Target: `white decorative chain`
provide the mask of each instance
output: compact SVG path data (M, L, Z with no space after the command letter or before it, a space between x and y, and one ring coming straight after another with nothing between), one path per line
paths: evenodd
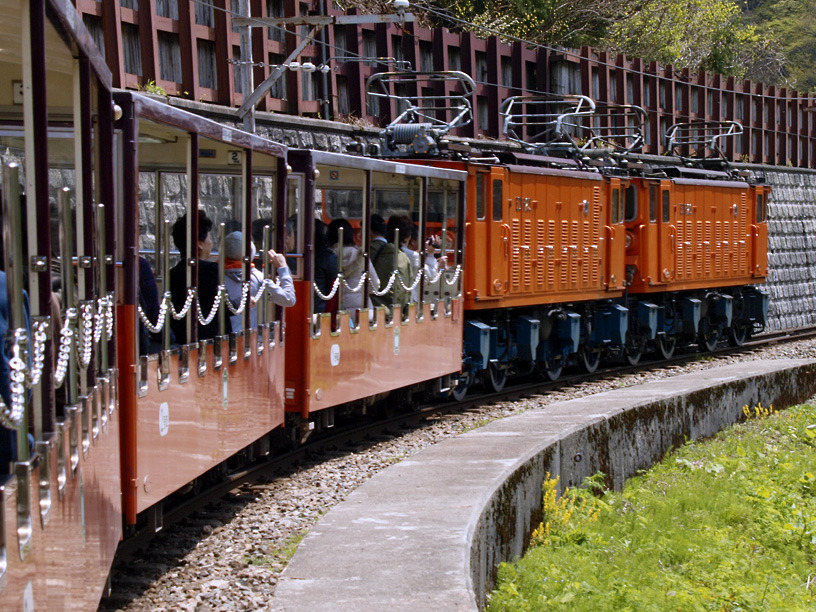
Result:
M186 316L192 306L192 303L195 296L195 292L192 288L188 288L187 292L187 296L184 304L181 310L177 312L173 306L171 301L169 305L170 312L172 317L176 320L180 320Z
M345 279L343 279L343 285L349 292L353 293L357 293L361 291L365 282L366 282L368 276L367 272L363 272L361 276L360 280L356 287L352 287L347 283Z
M93 341L96 345L100 340L102 336L102 331L106 321L107 313L106 302L107 298L101 298L97 300L97 308L93 336Z
M19 427L23 419L25 404L25 396L26 364L21 354L21 343L27 342L26 332L23 328L14 331L15 336L12 347L12 357L9 361L10 394L11 406L7 406L4 401L0 398L0 422L8 428L13 429Z
M77 316L77 312L75 308L69 308L66 312L64 324L60 332L60 347L54 375L55 386L59 387L64 381L67 371L70 356L71 346L74 340L75 332L72 328L74 327Z
M384 289L380 290L375 289L372 285L370 288L370 294L380 297L384 296L390 291L394 284L397 274L395 270L391 275L387 284Z
M406 286L402 280L401 276L397 275L397 280L402 287L408 292L412 292L418 285L421 279L424 274L424 269L419 269L415 278L413 282L410 286Z
M221 301L225 293L225 289L224 285L218 285L218 291L215 297L210 311L207 317L203 318L200 301L196 298L196 314L198 322L203 326L206 326L210 324L218 312Z
M165 323L168 310L171 300L170 293L166 291L159 306L159 313L157 321L155 325L152 324L142 309L141 305L137 305L137 311L141 320L147 329L152 333L159 333L162 329Z
M114 336L114 322L113 305L114 301L112 297L109 295L104 298L105 304L106 330L106 341L111 341Z
M241 293L241 300L237 308L233 308L232 302L228 297L225 301L227 307L233 315L239 315L243 313L246 307L247 299L249 294L250 284L248 281L242 282ZM219 286L219 293L221 289Z
M47 332L49 325L49 320L45 319L36 323L32 331L34 342L32 348L32 364L28 379L28 384L29 388L36 386L40 381L43 369L45 358L45 345L48 337Z
M338 275L335 279L331 290L327 296L323 294L315 283L313 283L314 290L318 297L324 301L328 301L332 299L335 295L340 285L340 276Z
M80 305L82 313L79 327L80 335L80 340L77 344L78 357L80 365L83 369L89 366L91 358L94 339L94 313L93 302L85 302Z
M451 280L449 280L445 279L445 281L448 286L452 286L456 284L457 283L462 270L461 265L457 265L455 269L455 271L454 275Z

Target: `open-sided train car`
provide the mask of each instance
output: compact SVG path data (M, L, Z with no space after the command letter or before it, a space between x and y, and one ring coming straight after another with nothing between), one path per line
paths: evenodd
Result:
M438 254L444 254L446 264L433 273L417 271L408 279L401 277L393 267L377 265L389 275L374 282L370 274L346 276L341 261L322 287L316 281L319 248L313 222L304 223L295 248L297 304L287 315L287 338L286 401L290 420L298 426L301 439L316 427L331 426L337 410L366 409L371 401L384 398L389 392L405 391L403 401L408 402L412 395L423 390L445 392L450 388L450 376L456 379L461 366L463 241L462 222L465 197L465 173L455 171L318 151L289 151L289 218L316 219L320 224L342 219L348 222L354 234L354 246L365 259L364 271L373 267L371 225L372 214L386 219L405 214L417 227L419 244L425 244L431 235L439 236ZM397 283L414 295L408 303L394 304ZM360 308L343 308L344 295L356 292ZM394 298L387 304L369 308L370 298L377 296ZM318 304L328 305L322 312ZM390 404L400 403L392 397Z
M2 206L4 284L0 295L4 341L3 380L0 505L0 609L88 610L97 606L122 531L120 498L118 380L114 334L114 246L113 124L110 73L73 7L67 0L7 0L0 9L0 146L3 155Z
M283 423L284 352L282 331L283 311L272 303L269 289L277 284L268 249L283 251L286 161L285 147L133 93L121 92L114 95L123 115L116 125L121 136L121 238L118 258L124 263L118 312L119 368L131 374L120 385L124 524L134 526L138 514L149 509L148 520L160 528L163 500L257 441L261 452L269 452L268 434ZM209 239L213 254L201 253L200 212L214 223ZM243 296L228 295L227 274L240 281ZM253 270L262 271L263 280L249 287ZM145 298L151 293L161 297L152 307ZM139 334L152 333L149 343L138 342Z

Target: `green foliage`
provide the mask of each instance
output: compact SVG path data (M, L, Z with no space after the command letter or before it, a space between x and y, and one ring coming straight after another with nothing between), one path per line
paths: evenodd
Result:
M535 544L520 562L500 566L498 588L490 595L490 612L540 610L658 610L812 610L816 604L816 493L816 407L803 405L781 413L760 407L744 407L748 423L729 429L708 442L688 444L646 473L630 480L622 493L606 492L601 500L580 489L556 498L554 480L544 483L544 520L534 535ZM592 481L595 490L602 480L596 475Z
M433 0L432 4L458 19L536 43L573 47L588 45L681 68L702 69L726 75L772 83L781 82L783 75L783 57L772 29L744 22L739 0L639 0L632 2L621 0L447 0ZM436 20L438 25L450 27L463 27L458 21ZM766 0L782 2L815 4L816 0ZM415 5L421 10L422 1Z
M778 38L787 60L785 66L786 76L791 85L802 91L816 91L816 73L813 69L816 57L816 0L762 0L748 4L750 10L746 13L744 21L755 26L757 30L766 33L771 33Z
M139 91L145 92L146 93L159 95L163 96L167 96L166 91L160 86L156 84L154 80L149 80L143 85L139 87Z

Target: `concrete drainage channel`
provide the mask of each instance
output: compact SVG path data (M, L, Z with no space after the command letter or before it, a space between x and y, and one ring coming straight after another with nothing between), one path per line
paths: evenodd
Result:
M742 406L771 405L778 409L803 402L816 395L816 362L807 359L744 362L553 404L498 421L428 448L374 476L331 511L306 536L278 584L274 600L276 611L296 611L463 610L481 610L493 585L499 562L519 557L541 516L541 484L548 474L559 477L562 486L574 486L601 470L614 488L620 488L628 477L658 461L667 452L687 440L708 437L743 417Z

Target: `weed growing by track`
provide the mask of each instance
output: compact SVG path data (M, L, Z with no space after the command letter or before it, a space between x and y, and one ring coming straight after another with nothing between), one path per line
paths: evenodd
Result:
M533 535L531 548L521 561L500 567L498 588L490 595L489 612L540 610L632 610L645 611L684 610L813 610L816 603L816 406L798 406L781 413L761 406L743 408L748 422L723 431L712 440L689 443L644 474L630 480L620 494L603 490L599 476L557 498L555 480L546 481L543 488L543 521Z

